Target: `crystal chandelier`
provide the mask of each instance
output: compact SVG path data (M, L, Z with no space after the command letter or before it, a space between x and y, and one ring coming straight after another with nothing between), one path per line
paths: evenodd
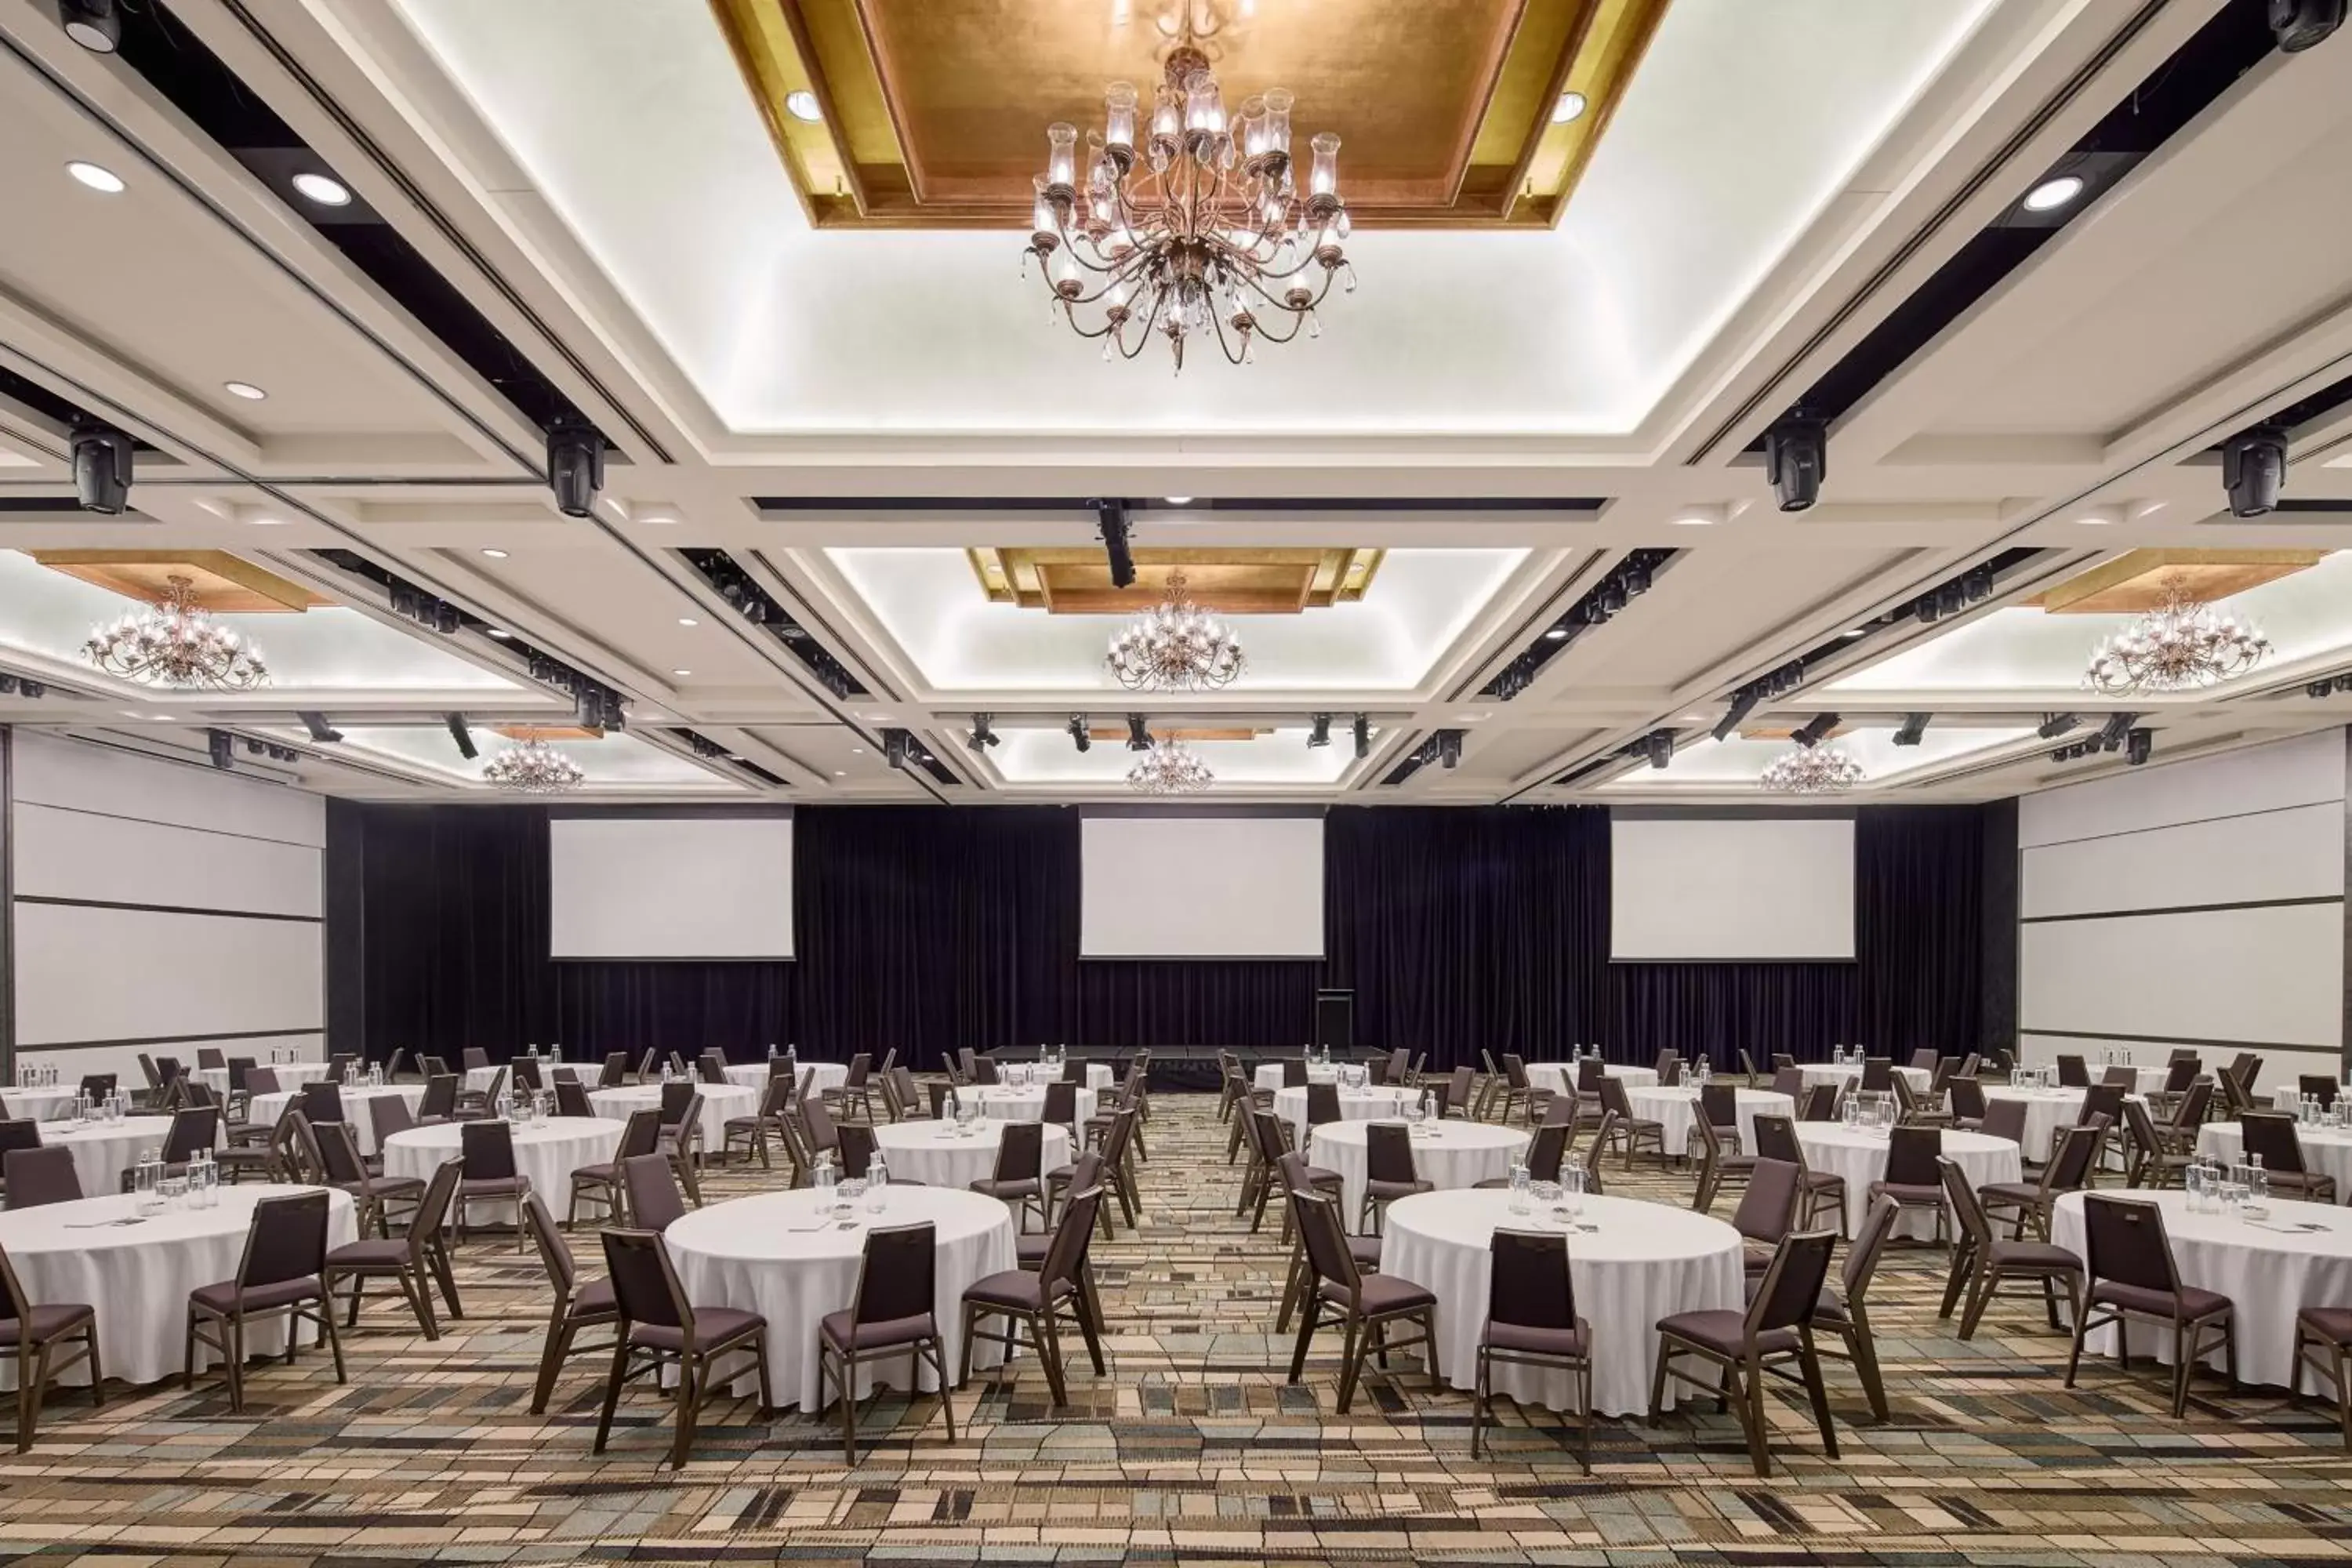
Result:
M1087 339L1103 339L1103 359L1138 357L1156 331L1166 339L1181 373L1188 339L1212 339L1230 363L1250 363L1259 338L1280 343L1321 333L1316 310L1338 277L1352 293L1356 280L1341 249L1351 226L1337 185L1338 135L1317 134L1302 193L1291 154L1291 93L1277 89L1247 98L1231 121L1216 76L1196 37L1195 0L1181 0L1162 80L1146 107L1133 84L1115 81L1106 89L1103 129L1089 132L1081 165L1076 128L1066 121L1049 125L1047 170L1034 180L1034 235L1024 258L1038 258L1054 315ZM1139 113L1150 115L1138 148ZM1201 30L1214 31L1213 14Z
M580 788L587 777L574 762L543 740L534 736L509 746L482 764L483 781L495 787L527 794L555 794Z
M1156 738L1128 773L1128 784L1138 792L1151 795L1192 794L1205 791L1213 782L1213 773L1180 740Z
M1761 789L1774 793L1806 795L1842 793L1864 781L1863 768L1842 749L1820 744L1800 744L1771 760L1759 780Z
M2168 578L2162 585L2159 604L2134 625L2108 637L2093 654L2084 678L2086 686L2103 696L2178 692L2210 687L2251 669L2273 650L2268 639L2247 625L2195 598L2179 578Z
M1106 661L1113 676L1129 690L1193 691L1224 688L1241 675L1245 660L1240 643L1225 626L1195 605L1187 595L1185 574L1179 571L1170 574L1164 602L1142 616L1112 639Z
M83 656L103 671L145 684L242 692L265 684L270 677L260 653L237 634L221 627L194 600L194 584L187 576L169 575L161 603L107 627L97 628L82 646Z

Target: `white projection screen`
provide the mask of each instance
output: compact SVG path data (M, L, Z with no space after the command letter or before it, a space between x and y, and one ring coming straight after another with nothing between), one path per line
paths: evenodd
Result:
M1647 962L1739 961L1850 961L1854 957L1853 823L1850 817L1649 817L1612 813L1612 960Z
M551 956L557 959L739 960L788 959L793 956L793 822L791 816L556 816L551 820Z
M1082 818L1081 957L1142 959L1309 959L1323 955L1323 822L1316 816L1088 816Z

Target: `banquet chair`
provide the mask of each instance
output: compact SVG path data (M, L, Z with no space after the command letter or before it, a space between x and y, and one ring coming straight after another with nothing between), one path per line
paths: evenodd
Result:
M1286 1058L1281 1062L1282 1088L1305 1088L1310 1083L1309 1065L1303 1059L1296 1058Z
M1654 1426L1659 1421L1668 1379L1703 1390L1732 1406L1747 1438L1758 1477L1770 1475L1764 1383L1767 1374L1801 1384L1809 1396L1826 1457L1839 1458L1834 1429L1812 1332L1836 1237L1827 1230L1790 1233L1780 1240L1745 1312L1717 1310L1677 1313L1657 1323L1660 1342L1648 1418ZM1695 1360L1715 1373L1705 1382L1676 1363Z
M1824 1286L1814 1313L1814 1326L1836 1335L1864 1391L1875 1420L1885 1424L1891 1417L1865 1300L1900 1206L1884 1196L1874 1203L1864 1218L1861 1234L1850 1242L1837 1288Z
M0 1347L15 1363L17 1394L16 1453L28 1453L50 1384L58 1373L87 1361L93 1406L103 1407L103 1375L94 1306L84 1303L34 1303L22 1286L4 1249L0 1251ZM52 1352L66 1346L66 1354L52 1360Z
M1798 1067L1793 1054L1786 1052L1776 1052L1769 1055L1769 1064L1776 1074L1784 1069Z
M1311 1340L1326 1311L1332 1312L1343 1332L1343 1362L1335 1406L1339 1414L1347 1413L1369 1357L1378 1353L1384 1372L1390 1352L1423 1345L1433 1390L1444 1386L1435 1331L1437 1297L1426 1288L1391 1274L1365 1274L1349 1247L1335 1197L1318 1191L1292 1191L1289 1195L1309 1272L1288 1379L1294 1384L1301 1381ZM1391 1328L1402 1324L1418 1326L1419 1333L1392 1341Z
M2233 1303L2228 1296L2183 1284L2179 1279L2164 1226L2162 1210L2157 1204L2107 1194L2084 1193L2086 1293L2083 1310L2077 1316L2063 1385L2074 1388L2085 1338L2095 1329L2112 1326L2116 1337L2118 1371L2129 1373L2128 1323L2136 1317L2171 1328L2172 1415L2176 1420L2184 1415L2193 1368L2216 1347L2206 1336L2217 1336L2231 1394L2238 1388Z
M2339 1086L2334 1075L2317 1075L2305 1074L2297 1077L2298 1098L2311 1097L2316 1100L2323 1110L2332 1107L2337 1096Z
M1840 1120L1843 1090L1839 1085L1823 1083L1810 1086L1798 1099L1798 1119L1804 1121L1832 1122Z
M1659 1087L1675 1087L1681 1082L1682 1062L1679 1054L1670 1049L1660 1051L1654 1065Z
M2099 1083L2116 1087L2128 1093L2136 1091L2137 1083L2137 1068L2127 1065L2109 1065L2103 1069Z
M1489 1238L1490 1275L1487 1312L1477 1342L1472 1429L1474 1460L1482 1456L1484 1429L1492 1415L1492 1368L1496 1363L1562 1370L1569 1373L1577 1391L1573 1405L1578 1423L1580 1464L1586 1474L1591 1473L1591 1325L1578 1313L1565 1235L1496 1228Z
M1595 1058L1580 1058L1577 1061L1576 1086L1580 1093L1598 1095L1600 1087L1606 1078L1606 1064Z
M659 1064L659 1053L656 1048L649 1047L641 1054L635 1069L635 1076L639 1085L656 1081L656 1070Z
M608 1229L600 1233L615 1306L616 1341L592 1451L604 1452L620 1394L626 1384L651 1373L658 1389L666 1368L677 1366L675 1436L669 1458L672 1469L680 1470L690 1453L698 1414L712 1398L728 1397L733 1377L717 1373L716 1363L725 1357L747 1354L759 1378L759 1415L764 1421L773 1410L765 1342L768 1323L761 1314L735 1309L691 1306L658 1235L648 1231Z
M313 1080L300 1085L295 1101L314 1125L323 1122L341 1122L345 1119L340 1086L331 1081Z
M428 1075L414 1117L417 1125L431 1125L456 1120L460 1079L456 1074L440 1073Z
M1802 1099L1806 1091L1801 1068L1791 1065L1774 1068L1769 1086L1772 1091L1788 1096L1793 1105Z
M226 1053L218 1047L200 1047L196 1049L196 1066L199 1070L225 1070L226 1066Z
M117 1086L117 1076L111 1073L86 1074L79 1081L79 1091L94 1104L104 1100L114 1093Z
M488 1069L491 1064L485 1047L464 1047L461 1051L461 1066L464 1070L469 1072L478 1069Z
M1107 1183L1130 1228L1136 1228L1141 1203L1134 1183L1132 1162L1127 1157L1129 1142L1134 1137L1139 1113L1130 1107L1115 1112L1108 1131L1095 1147L1085 1151L1071 1166L1058 1167L1045 1173L1049 1224L1058 1200L1057 1194L1071 1189L1083 1174L1078 1163L1090 1154L1103 1161L1107 1172L1101 1179ZM1100 1209L1100 1223L1106 1238L1115 1239L1116 1232L1108 1205Z
M1801 1168L1785 1161L1764 1158L1756 1163L1731 1222L1744 1240L1743 1259L1745 1271L1750 1275L1761 1274L1769 1267L1781 1242L1796 1231Z
M232 1057L227 1058L225 1068L227 1086L232 1094L251 1089L247 1077L257 1066L257 1059L249 1057Z
M1701 1150L1692 1206L1698 1213L1706 1214L1727 1181L1735 1179L1744 1184L1753 1173L1757 1157L1738 1152L1736 1145L1727 1148L1723 1140L1723 1131L1707 1114L1696 1118L1688 1138Z
M931 1119L943 1120L953 1116L961 1103L958 1097L958 1087L955 1083L933 1081L927 1086Z
M300 1323L315 1322L332 1352L337 1384L346 1382L344 1358L322 1278L330 1220L330 1195L323 1190L259 1200L254 1207L237 1273L230 1279L196 1288L188 1298L184 1364L184 1388L194 1388L199 1344L222 1356L232 1412L243 1412L246 1329L254 1320L283 1314L288 1318L286 1362L290 1367L296 1360Z
M2300 1405L2302 1397L2302 1373L2307 1365L2336 1399L2345 1447L2352 1451L2352 1378L2347 1375L2352 1368L2352 1310L2307 1305L2297 1311L2294 1347L2294 1371L2290 1383L2291 1402Z
M1471 1116L1475 1093L1475 1073L1471 1067L1465 1065L1455 1068L1436 1098L1436 1110L1439 1120L1448 1117L1466 1117Z
M1272 1111L1275 1102L1275 1089L1256 1088L1254 1077L1236 1059L1237 1075L1235 1108L1228 1135L1227 1164L1234 1163L1244 1147L1246 1135L1246 1114L1253 1110ZM1391 1076L1393 1080L1396 1075L1392 1067ZM1403 1087L1400 1080L1396 1087Z
M2254 1095L2256 1082L2264 1059L2253 1052L2241 1052L2234 1058L2228 1071L2244 1095L2250 1099Z
M2012 1218L2012 1238L2023 1239L2029 1223L2040 1239L2050 1239L2050 1214L2058 1195L2085 1187L2105 1138L2107 1124L2103 1117L2093 1125L2064 1129L2056 1154L2042 1167L2037 1182L1984 1184L1978 1188L1979 1199L1990 1216Z
M928 1360L939 1380L939 1398L950 1444L956 1440L944 1342L933 1311L938 1247L934 1225L926 1223L867 1230L852 1307L826 1314L818 1324L818 1407L822 1410L828 1373L840 1392L845 1463L856 1463L857 1395L855 1387L858 1367L868 1362L907 1357L909 1386L919 1385L921 1365Z
M842 1084L822 1092L827 1110L840 1121L861 1120L870 1124L874 1120L870 1083L873 1060L871 1053L858 1052L850 1057Z
M1602 1156L1610 1145L1617 1125L1617 1113L1604 1107L1596 1127L1593 1139L1587 1148L1582 1160L1584 1192L1592 1195L1606 1195L1601 1171Z
M617 1324L619 1318L614 1289L609 1278L581 1284L576 1264L542 1199L535 1193L525 1195L523 1220L530 1233L551 1288L551 1304L530 1411L534 1415L544 1414L564 1360L581 1352L574 1343L582 1330ZM588 1353L603 1352L605 1345L588 1346Z
M1478 1121L1487 1119L1493 1098L1502 1084L1502 1073L1496 1062L1491 1049L1482 1047L1479 1052L1481 1067L1474 1075L1474 1082L1471 1116Z
M528 1056L515 1058L509 1069L513 1086L520 1090L538 1092L547 1088L542 1077L539 1061Z
M950 1081L959 1084L969 1084L977 1082L977 1054L972 1047L963 1047L948 1055L944 1062Z
M756 1157L763 1168L773 1168L768 1142L770 1131L780 1129L786 1116L793 1084L789 1078L772 1076L767 1081L756 1110L750 1116L728 1118L722 1127L722 1146L719 1156L722 1163L740 1144L743 1148L746 1160Z
M423 1189L402 1237L361 1238L327 1253L321 1277L331 1312L339 1284L348 1281L352 1290L345 1328L356 1331L366 1282L373 1278L394 1280L428 1342L438 1338L439 1327L431 1301L432 1288L438 1281L454 1319L461 1316L446 1238L446 1219L462 1172L462 1160L442 1161ZM348 1128L336 1128L347 1139Z
M1630 1169L1637 1153L1646 1145L1654 1151L1664 1166L1667 1158L1664 1147L1664 1126L1661 1121L1635 1117L1622 1079L1604 1077L1599 1089L1601 1105L1614 1118L1613 1137L1620 1145L1624 1167Z
M1055 1407L1069 1403L1057 1317L1067 1308L1087 1346L1097 1377L1107 1373L1092 1302L1083 1282L1103 1190L1097 1182L1073 1192L1058 1221L1051 1227L1049 1245L1036 1269L1019 1268L982 1277L966 1289L962 1297L962 1346L956 1387L961 1391L969 1382L975 1340L1003 1345L1008 1363L1024 1342L1040 1352ZM981 1324L996 1316L1005 1320L1003 1332L984 1331ZM1025 1342L1017 1331L1024 1326L1029 1331Z
M972 1084L981 1087L991 1087L999 1085L1002 1080L997 1063L992 1056L982 1054L973 1057Z
M1221 1125L1231 1123L1235 1105L1246 1099L1252 1082L1244 1071L1238 1055L1232 1050L1220 1048L1216 1053L1220 1081L1220 1093L1217 1119ZM1228 1163L1233 1159L1229 1152Z
M612 1160L576 1166L571 1174L569 1201L564 1225L567 1229L578 1223L578 1205L583 1198L604 1208L606 1221L618 1226L631 1223L623 1173L625 1162L642 1156L658 1156L659 1112L649 1106L632 1111L625 1121Z
M877 1140L871 1128L862 1123L843 1123L839 1129L835 1152L839 1159L839 1175L844 1178L863 1179L866 1176L877 1150ZM1034 1123L1021 1123L1013 1125L1039 1126Z
M1858 1086L1863 1092L1878 1093L1891 1092L1895 1079L1891 1058L1870 1057L1864 1058Z
M916 1106L912 1098L902 1098L898 1079L890 1072L884 1072L877 1076L876 1083L879 1089L884 1110L892 1124L899 1122L915 1113Z
M1986 1136L2003 1138L2020 1144L2021 1154L2025 1131L2029 1119L2029 1107L2022 1100L1987 1100L1985 1111L1975 1131Z
M1749 1051L1745 1047L1737 1047L1737 1058L1745 1079L1746 1087L1752 1089L1758 1088L1759 1071Z
M552 1080L556 1114L561 1117L587 1119L595 1117L596 1113L586 1089L574 1075L560 1074Z
M418 1060L420 1077L428 1080L436 1076L448 1076L450 1070L445 1058L441 1056L419 1052Z
M1313 1283L1313 1274L1307 1257L1303 1234L1292 1226L1284 1293L1278 1305L1275 1333L1286 1333L1293 1318ZM1286 1152L1276 1163L1276 1172L1286 1212L1291 1194L1303 1191L1318 1193L1338 1201L1342 1188L1318 1180L1301 1154ZM1351 1235L1345 1239L1360 1271L1378 1272L1382 1243L1378 1237Z
M1366 1126L1366 1178L1358 1217L1358 1230L1377 1236L1388 1205L1399 1199L1435 1190L1432 1183L1417 1175L1409 1128L1399 1122L1374 1121Z
M689 1071L687 1064L676 1050L672 1049L665 1053L664 1059L671 1076L679 1079L689 1079L693 1076Z
M362 1159L355 1136L346 1122L310 1123L306 1116L304 1124L314 1141L327 1184L351 1194L358 1209L358 1232L364 1237L373 1220L378 1237L390 1237L390 1208L396 1202L410 1205L407 1221L412 1227L419 1221L420 1205L425 1199L426 1182L414 1177L391 1178L369 1173Z
M698 1081L708 1085L725 1085L730 1082L727 1071L727 1066L724 1055L714 1049L707 1049L695 1059L694 1073Z
M2177 1125L2180 1122L2183 1101L2202 1079L2203 1090L2196 1118L2201 1122L2203 1105L2208 1104L2212 1091L2210 1079L2202 1078L2201 1061L2193 1051L2184 1055L2178 1052L2168 1065L2166 1080L2162 1088L2147 1097L2151 1113Z
M1001 1127L992 1175L971 1183L970 1191L1003 1201L1013 1208L1015 1232L1024 1230L1031 1209L1035 1211L1041 1231L1047 1226L1042 1154L1044 1126L1043 1122L1006 1122ZM845 1134L854 1129L845 1126ZM845 1142L845 1163L848 1152Z
M1908 1064L1912 1069L1932 1073L1937 1069L1939 1062L1938 1053L1934 1047L1923 1047L1916 1049Z
M1258 1142L1259 1159L1244 1180L1240 1211L1252 1213L1252 1232L1260 1229L1267 1205L1279 1180L1276 1165L1284 1155L1299 1152L1290 1147L1288 1124L1271 1113L1253 1113L1254 1133ZM1344 1178L1336 1171L1301 1163L1307 1182L1312 1189L1337 1196L1344 1188ZM1284 1206L1281 1241L1287 1246L1291 1238L1291 1210Z
M495 1116L508 1082L509 1069L501 1066L494 1071L488 1086L479 1091L459 1088L456 1096L455 1119L459 1121L487 1119Z
M221 1173L233 1184L240 1181L248 1173L268 1182L287 1182L302 1180L301 1152L296 1121L300 1113L290 1106L269 1130L266 1142L259 1146L233 1142L216 1151L215 1159Z
M457 1226L460 1243L466 1238L467 1219L476 1203L504 1203L519 1205L521 1196L531 1190L530 1179L519 1172L515 1159L511 1123L502 1121L481 1121L460 1124L462 1173L456 1197ZM521 1251L525 1238L519 1216L515 1227L517 1251Z
M898 1109L896 1120L920 1119L924 1097L910 1068L903 1064L897 1064L885 1078L886 1096L895 1089Z
M659 1146L676 1167L677 1177L690 1201L698 1208L702 1204L698 1175L702 1154L703 1121L703 1099L699 1088L689 1081L664 1085ZM673 1110L673 1090L681 1088L686 1091L682 1102Z
M1537 1130L1528 1148L1525 1159L1530 1182L1559 1180L1561 1168L1569 1151L1571 1129L1568 1123L1549 1121ZM1486 1178L1473 1184L1474 1190L1507 1190L1510 1184L1508 1176Z
M1892 1079L1899 1120L1903 1124L1915 1127L1949 1125L1949 1113L1937 1107L1931 1097L1923 1097L1914 1090L1907 1079L1898 1075Z
M1938 1171L1956 1220L1957 1236L1951 1272L1937 1316L1948 1319L1965 1293L1967 1302L1957 1334L1963 1342L1971 1339L1984 1311L2003 1283L2016 1279L2039 1283L2051 1329L2061 1330L2055 1287L2064 1285L2070 1322L2079 1316L2083 1264L2072 1250L2048 1242L1995 1237L1984 1209L1957 1162L1946 1157L1938 1159Z
M1552 1097L1550 1091L1536 1087L1530 1079L1524 1058L1515 1053L1505 1053L1501 1058L1502 1079L1498 1090L1500 1100L1499 1121L1508 1123L1516 1108L1521 1112L1531 1126L1539 1119Z
M686 1200L665 1157L658 1154L630 1156L618 1161L630 1228L659 1234L687 1213Z
M398 1047L394 1049L384 1064L383 1077L384 1083L395 1082L404 1068L407 1053L406 1047Z
M1892 1198L1901 1208L1932 1210L1935 1219L1935 1246L1949 1243L1949 1216L1936 1162L1942 1157L1942 1133L1940 1128L1897 1125L1889 1131L1885 1174L1868 1187L1864 1202L1874 1206L1882 1197Z
M1367 1074L1367 1084L1371 1087L1385 1087L1389 1085L1391 1058L1384 1053L1374 1053L1363 1058L1362 1063Z
M2215 1077L2216 1089L2221 1101L2222 1114L2232 1118L2259 1108L2235 1074L2228 1068L2223 1068Z
M2126 1186L2159 1189L2171 1184L2197 1158L2190 1137L2156 1121L2145 1103L2136 1099L2125 1102L2126 1124L2129 1133L2129 1160L2125 1179Z
M1309 1130L1339 1122L1345 1119L1337 1085L1330 1083L1313 1083L1305 1089L1305 1123Z
M1986 1116L1988 1106L1981 1083L1972 1076L1954 1076L1948 1084L1948 1124L1956 1131L1979 1131Z
M2266 1173L2269 1188L2273 1197L2333 1204L2337 1197L2334 1176L2311 1171L2305 1158L2294 1115L2282 1111L2249 1111L2240 1118L2243 1153L2249 1160L2259 1158Z
M811 1155L837 1154L839 1143L838 1128L819 1100L810 1099L800 1102L799 1113L804 1142Z
M15 1118L0 1121L0 1163L4 1163L7 1156L17 1152L36 1151L43 1148L37 1122L30 1118ZM0 1182L0 1192L5 1192L5 1182Z
M383 1095L371 1098L367 1103L371 1124L378 1149L382 1150L390 1137L413 1129L418 1124L404 1097L400 1095Z
M1043 1123L1060 1127L1070 1134L1074 1147L1083 1142L1084 1137L1077 1112L1078 1086L1066 1080L1045 1084L1041 1119Z
M2089 1088L2090 1084L2085 1058L2078 1054L2060 1054L2055 1058L2059 1086L2064 1088Z
M628 1058L625 1052L614 1051L607 1053L599 1070L596 1085L599 1089L624 1087L628 1075Z
M1739 1128L1738 1087L1727 1081L1711 1081L1700 1089L1697 1099L1698 1120L1704 1120L1713 1126L1719 1141L1727 1151L1738 1152L1745 1145Z
M71 1151L62 1146L12 1148L0 1154L0 1190L5 1193L7 1209L12 1212L55 1203L80 1201L84 1196Z

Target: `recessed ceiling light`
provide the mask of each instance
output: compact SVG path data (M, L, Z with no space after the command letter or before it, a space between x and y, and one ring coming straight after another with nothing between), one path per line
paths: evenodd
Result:
M821 106L814 94L807 89L796 89L787 93L784 101L786 111L793 118L806 123L821 122L822 117Z
M1545 640L1565 640L1570 633L1565 626L1555 625L1546 629L1543 635Z
M137 719L141 716L134 710L119 710L124 718Z
M1170 496L1162 498L1166 504L1176 506L1184 506L1192 504L1195 498L1189 496Z
M262 401L268 395L265 390L252 384L234 380L224 383L225 390L237 397L251 401Z
M866 749L861 746L852 746L849 750L854 754L864 754Z
M1571 90L1563 92L1553 107L1550 118L1553 124L1570 123L1581 116L1588 105L1584 94Z
M1488 713L1483 711L1460 713L1455 716L1458 722L1481 722L1489 717Z
M1842 635L1844 638L1851 639L1862 637L1867 633L1868 627L1853 627L1844 631Z
M500 549L485 547L479 552L487 558L501 560L508 558L509 552Z
M263 512L257 512L244 517L243 521L250 526L278 526L285 525L289 520L282 516Z
M694 672L689 668L674 668L671 673L676 677L690 677Z
M1674 524L1679 526L1711 526L1717 521L1716 516L1703 510L1690 510L1676 516L1671 520Z
M2036 186L2024 197L2022 205L2027 212L2046 213L2064 206L2077 198L2085 187L2085 182L2081 175L2066 174L2045 181Z
M348 205L352 200L351 190L341 183L324 174L306 171L294 175L290 183L297 193L316 205L333 207Z
M698 626L698 621L692 617L679 617L677 623L680 626L691 628Z
M487 635L495 639L505 640L510 637L511 634L504 629L492 627L487 629Z
M1706 715L1695 713L1690 713L1681 716L1684 722L1702 722L1706 721Z
M838 777L842 777L845 776L845 770L834 770L834 776Z
M105 194L119 194L126 189L125 182L115 173L96 163L81 161L71 161L66 166L70 175L79 183L91 189Z

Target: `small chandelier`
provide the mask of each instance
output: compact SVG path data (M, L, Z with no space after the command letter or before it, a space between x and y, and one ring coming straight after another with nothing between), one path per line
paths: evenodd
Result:
M184 575L169 575L161 603L106 627L96 628L82 647L83 656L103 671L145 684L234 691L248 690L268 682L268 671L259 651L236 633L224 628L195 602L193 581Z
M1221 87L1196 37L1195 0L1180 0L1162 80L1147 107L1131 83L1113 82L1106 89L1103 129L1089 132L1082 163L1076 128L1066 121L1049 125L1047 169L1035 179L1032 239L1024 255L1038 258L1054 314L1085 338L1104 340L1103 357L1137 358L1156 332L1166 339L1180 374L1188 339L1212 340L1230 363L1250 363L1256 340L1290 342L1304 327L1310 337L1321 335L1316 309L1342 274L1349 292L1356 282L1341 249L1351 226L1337 188L1338 135L1315 135L1303 193L1291 155L1291 92L1276 89L1247 98L1230 121ZM1213 11L1200 27L1213 33L1219 26ZM1138 147L1139 112L1150 117Z
M1241 645L1226 626L1197 606L1186 594L1186 577L1180 570L1169 575L1165 601L1136 620L1112 640L1105 662L1122 687L1138 691L1197 691L1224 688L1242 673L1245 660Z
M482 764L482 777L487 784L499 788L527 794L557 794L580 788L587 777L574 762L543 740L533 735L504 749Z
M1207 790L1213 782L1213 773L1181 740L1155 739L1127 774L1129 784L1139 793L1159 795L1199 793Z
M2193 596L2179 578L2166 579L2158 605L2126 629L2110 637L2094 651L2084 679L2087 688L2104 696L2177 692L2208 688L2248 671L2273 651L2268 639L2247 625Z
M1864 768L1841 748L1820 744L1800 744L1771 760L1759 777L1759 787L1769 793L1812 795L1842 793L1864 781Z

